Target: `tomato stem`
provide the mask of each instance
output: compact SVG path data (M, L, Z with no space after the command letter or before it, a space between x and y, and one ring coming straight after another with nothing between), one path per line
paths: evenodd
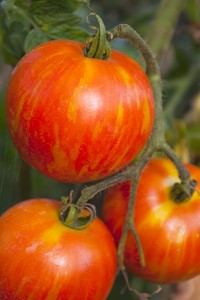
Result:
M66 226L72 229L80 230L83 229L89 225L96 217L96 208L95 206L91 204L85 203L84 206L79 207L78 205L72 203L72 191L69 198L63 197L62 196L61 200L63 204L60 210L59 216L62 223Z
M189 201L191 197L195 191L198 183L197 182L196 180L190 180L190 187L188 191L188 186L187 184L179 183L178 182L174 184L170 192L170 198L175 202L178 204L180 204Z
M94 13L90 13L89 16L95 16L95 17L98 22L99 28L93 27L95 26L90 26L93 30L94 28L96 33L95 33L94 37L91 37L86 41L84 51L85 56L89 57L90 58L102 59L106 59L109 57L110 53L110 45L107 40L107 35L105 26L102 20L99 16Z
M76 223L77 219L77 208L73 205L71 205L68 212L67 216L64 220L64 222L63 222L65 226L72 228L76 227L75 226L74 224Z

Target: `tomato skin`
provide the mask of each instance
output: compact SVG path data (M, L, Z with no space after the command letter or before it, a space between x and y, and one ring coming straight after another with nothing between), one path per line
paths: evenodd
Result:
M73 230L63 225L60 221L58 216L59 202L46 199L35 199L25 201L11 208L0 217L0 297L1 300L67 300L76 300L80 299L87 300L101 300L106 298L113 284L116 273L116 250L113 239L109 231L101 220L97 218L86 228L82 230Z
M151 159L145 168L140 179L136 198L135 215L134 220L136 229L142 245L146 261L146 265L143 269L140 264L138 253L133 236L128 234L125 252L125 265L131 272L149 281L161 283L172 283L186 280L200 273L200 262L199 258L200 248L200 195L196 191L189 201L181 204L176 204L170 197L170 190L174 183L179 181L177 171L170 160L163 158ZM130 191L130 181L115 186L109 190L105 196L103 206L103 219L114 236L117 245L118 245L122 230L128 206L128 198ZM191 174L191 178L196 179L200 184L200 169L190 164L186 165ZM196 189L200 189L199 183Z
M18 151L27 163L45 175L59 181L68 182L80 182L93 181L113 174L128 164L140 152L150 135L154 118L154 106L152 89L147 77L139 65L131 58L113 49L109 60L90 59L83 55L83 44L76 41L60 40L48 42L37 47L24 56L15 68L8 85L6 100L6 115L8 127L12 139Z

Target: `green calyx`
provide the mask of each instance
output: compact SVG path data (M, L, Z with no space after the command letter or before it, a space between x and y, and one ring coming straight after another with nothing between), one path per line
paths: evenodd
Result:
M99 28L93 27L95 26L89 26L96 31L95 35L87 40L85 44L84 53L85 56L91 58L102 59L106 60L105 59L109 58L110 54L110 48L111 48L109 43L107 40L107 34L105 26L102 20L99 16L94 13L92 13L88 16L95 16L95 17L98 22Z
M180 204L189 201L191 198L196 189L197 185L197 181L195 180L190 180L189 185L189 190L188 188L188 184L180 183L175 183L172 188L170 192L170 196L172 200L178 204Z
M96 215L96 210L95 206L91 204L87 204L82 207L80 207L74 204L65 202L67 203L64 203L60 211L60 219L63 224L68 227L72 229L80 230L85 228L95 219Z

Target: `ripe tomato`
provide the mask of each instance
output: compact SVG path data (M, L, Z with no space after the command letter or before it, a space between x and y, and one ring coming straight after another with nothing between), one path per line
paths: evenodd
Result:
M170 191L174 183L179 182L177 171L172 162L167 159L162 158L160 159L152 159L143 171L139 184L136 198L135 215L135 226L143 248L146 262L146 266L142 268L139 260L139 256L133 236L128 234L125 252L125 265L131 272L149 281L163 283L172 283L188 279L200 273L200 261L199 257L200 249L200 196L198 192L194 192L192 198L187 202L178 205L170 196ZM103 207L103 218L106 223L113 234L116 242L118 245L127 210L130 188L130 181L117 185L110 189L105 196ZM192 165L187 164L186 167L191 173L191 177L200 182L200 169ZM199 189L200 185L196 188Z
M48 42L37 47L24 56L15 68L8 85L6 100L6 113L8 128L15 146L23 158L33 167L42 173L56 180L67 182L83 182L96 180L111 175L128 164L141 150L149 137L152 127L154 116L154 106L152 90L147 77L139 65L131 58L113 49L109 60L94 59L85 57L83 53L83 44L78 42L66 40Z
M0 217L0 300L26 300L30 299L35 300L73 300L77 299L90 300L101 300L106 298L113 284L116 272L116 250L113 239L109 231L100 219L96 218L89 226L81 230L77 230L71 229L63 225L59 219L58 212L60 205L59 201L53 201L46 199L35 199L22 202L11 208Z

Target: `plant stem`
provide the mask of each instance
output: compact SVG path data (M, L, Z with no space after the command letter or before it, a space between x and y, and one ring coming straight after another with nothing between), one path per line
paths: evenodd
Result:
M189 181L190 179L190 174L188 170L184 167L181 161L176 155L173 149L166 143L162 145L161 151L168 157L169 157L176 166L179 173L178 175L182 183L185 183Z
M144 267L145 265L145 258L141 244L134 225L133 224L135 208L135 203L137 191L137 189L140 177L143 169L146 164L151 157L153 153L153 152L149 150L145 152L145 155L142 155L137 162L134 169L135 169L134 175L132 178L130 197L130 200L128 206L128 212L126 217L126 221L123 229L123 233L118 247L118 260L119 268L123 270L123 258L127 235L129 230L131 231L134 237L137 247L139 254L141 266Z
M96 33L94 37L90 38L86 41L85 46L84 52L85 56L89 57L90 58L102 59L106 59L109 57L110 53L110 45L107 40L106 35L106 29L104 24L102 20L99 16L94 13L92 13L88 16L95 16L95 17L98 22L99 26L99 28L93 27L95 26L90 26L91 28L96 30Z
M153 131L157 132L156 136L156 140L160 138L163 140L164 136L164 124L163 119L162 96L162 86L160 70L157 62L149 46L148 45L133 28L126 24L120 24L114 28L108 36L108 38L110 41L116 38L120 38L125 39L131 43L136 49L140 51L144 58L146 63L146 73L149 79L154 93L155 111L155 120L154 127ZM159 126L155 125L159 123Z

